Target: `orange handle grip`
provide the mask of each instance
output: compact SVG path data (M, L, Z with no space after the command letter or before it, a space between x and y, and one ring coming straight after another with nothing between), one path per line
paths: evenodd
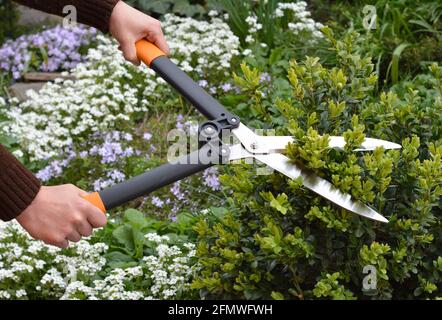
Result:
M166 54L160 50L157 46L151 43L146 40L141 40L136 43L137 54L138 58L142 61L148 66L150 67L151 63L157 58L161 56L166 56Z
M83 197L86 200L102 211L104 214L106 211L106 209L104 204L98 192L95 192Z

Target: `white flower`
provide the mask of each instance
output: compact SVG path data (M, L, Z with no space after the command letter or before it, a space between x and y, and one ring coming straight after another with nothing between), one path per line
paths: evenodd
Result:
M21 290L17 290L15 293L15 295L18 299L19 298L23 297L27 295L26 291L23 289L19 289Z
M251 49L247 49L245 50L241 53L245 56L247 56L251 54L252 52L252 50Z
M6 134L16 137L30 155L32 160L46 160L57 156L74 142L86 138L95 131L114 129L119 123L129 121L132 117L144 113L156 100L171 92L171 88L151 70L145 66L136 68L124 60L115 43L105 36L97 36L98 46L89 50L86 63L79 65L69 73L77 80L58 80L48 84L38 93L30 91L28 100L20 104L13 99L8 108L1 108L11 121L1 128ZM222 20L214 16L212 11L212 20L208 22L168 15L164 17L163 28L177 65L186 72L196 73L200 79L230 74L230 60L239 54L239 40ZM1 99L0 105L5 105L5 100Z
M16 151L12 152L15 157L20 158L24 156L23 152L20 150L14 150Z

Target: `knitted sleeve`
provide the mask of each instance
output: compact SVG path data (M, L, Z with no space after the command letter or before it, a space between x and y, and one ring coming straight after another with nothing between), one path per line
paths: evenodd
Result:
M24 211L33 201L40 189L41 185L39 180L29 171L10 153L0 144L0 220L7 221L14 219Z
M109 20L115 6L119 0L56 0L58 1L50 0L13 0L16 2L26 6L52 14L60 16L63 16L63 9L65 6L72 5L77 9L77 18L79 23L85 24L96 28L106 33L109 28Z

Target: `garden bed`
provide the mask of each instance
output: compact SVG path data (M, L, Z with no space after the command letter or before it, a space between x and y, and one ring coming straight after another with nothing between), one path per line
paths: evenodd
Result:
M441 197L442 192L442 69L437 54L418 69L396 69L394 78L381 73L390 64L380 52L366 49L373 33L361 28L356 32L333 22L335 10L363 10L340 1L335 4L269 1L250 2L222 1L226 10L194 13L203 20L169 14L162 16L164 30L171 49L173 61L250 127L273 130L279 135L294 135L298 143L288 146L286 153L291 159L330 181L341 190L366 203L388 218L389 224L379 224L338 208L304 188L299 181L288 179L277 173L261 176L258 165L242 164L214 168L169 186L108 213L109 224L91 237L62 251L31 239L16 222L0 226L0 299L414 299L441 299L442 259ZM5 43L0 54L9 58L2 61L3 77L20 80L26 65L34 67L26 71L56 70L64 76L48 83L38 92L31 92L27 101L21 102L8 96L0 97L0 140L47 185L72 183L88 191L100 190L140 174L166 161L168 148L167 133L174 128L195 134L200 118L189 104L145 66L136 67L125 61L113 40L90 29L83 29L75 32L71 53L64 58L49 48L60 44L37 45L46 36L32 35ZM367 153L351 152L368 136L402 144L402 151L377 149ZM347 145L341 152L323 147L331 135L344 135ZM367 289L363 286L366 266L373 266L377 276L376 288ZM426 17L427 6L416 2L422 18L441 33L441 23ZM411 29L418 41L433 32ZM10 48L20 48L20 62L15 60ZM58 28L45 31L58 36L68 31ZM359 27L362 17L356 16L353 22ZM403 5L393 1L390 10ZM403 66L394 61L390 69ZM41 47L49 54L45 60Z

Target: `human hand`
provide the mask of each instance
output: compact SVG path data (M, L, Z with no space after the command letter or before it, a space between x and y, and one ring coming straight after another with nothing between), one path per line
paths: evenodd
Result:
M80 241L83 236L86 237L91 236L93 228L97 228L105 226L106 222L106 217L102 212L83 198L87 193L73 185L62 185L51 187L42 187L34 200L28 208L21 214L16 219L27 232L35 239L44 241L47 244L53 245L61 248L65 248L69 246L69 241L76 242Z
M142 39L146 39L161 49L165 54L169 55L169 48L164 37L161 27L161 23L157 20L133 8L122 1L119 1L115 7L112 13L109 24L109 31L120 44L119 48L123 53L126 60L131 62L136 65L140 65L135 46L136 42Z

